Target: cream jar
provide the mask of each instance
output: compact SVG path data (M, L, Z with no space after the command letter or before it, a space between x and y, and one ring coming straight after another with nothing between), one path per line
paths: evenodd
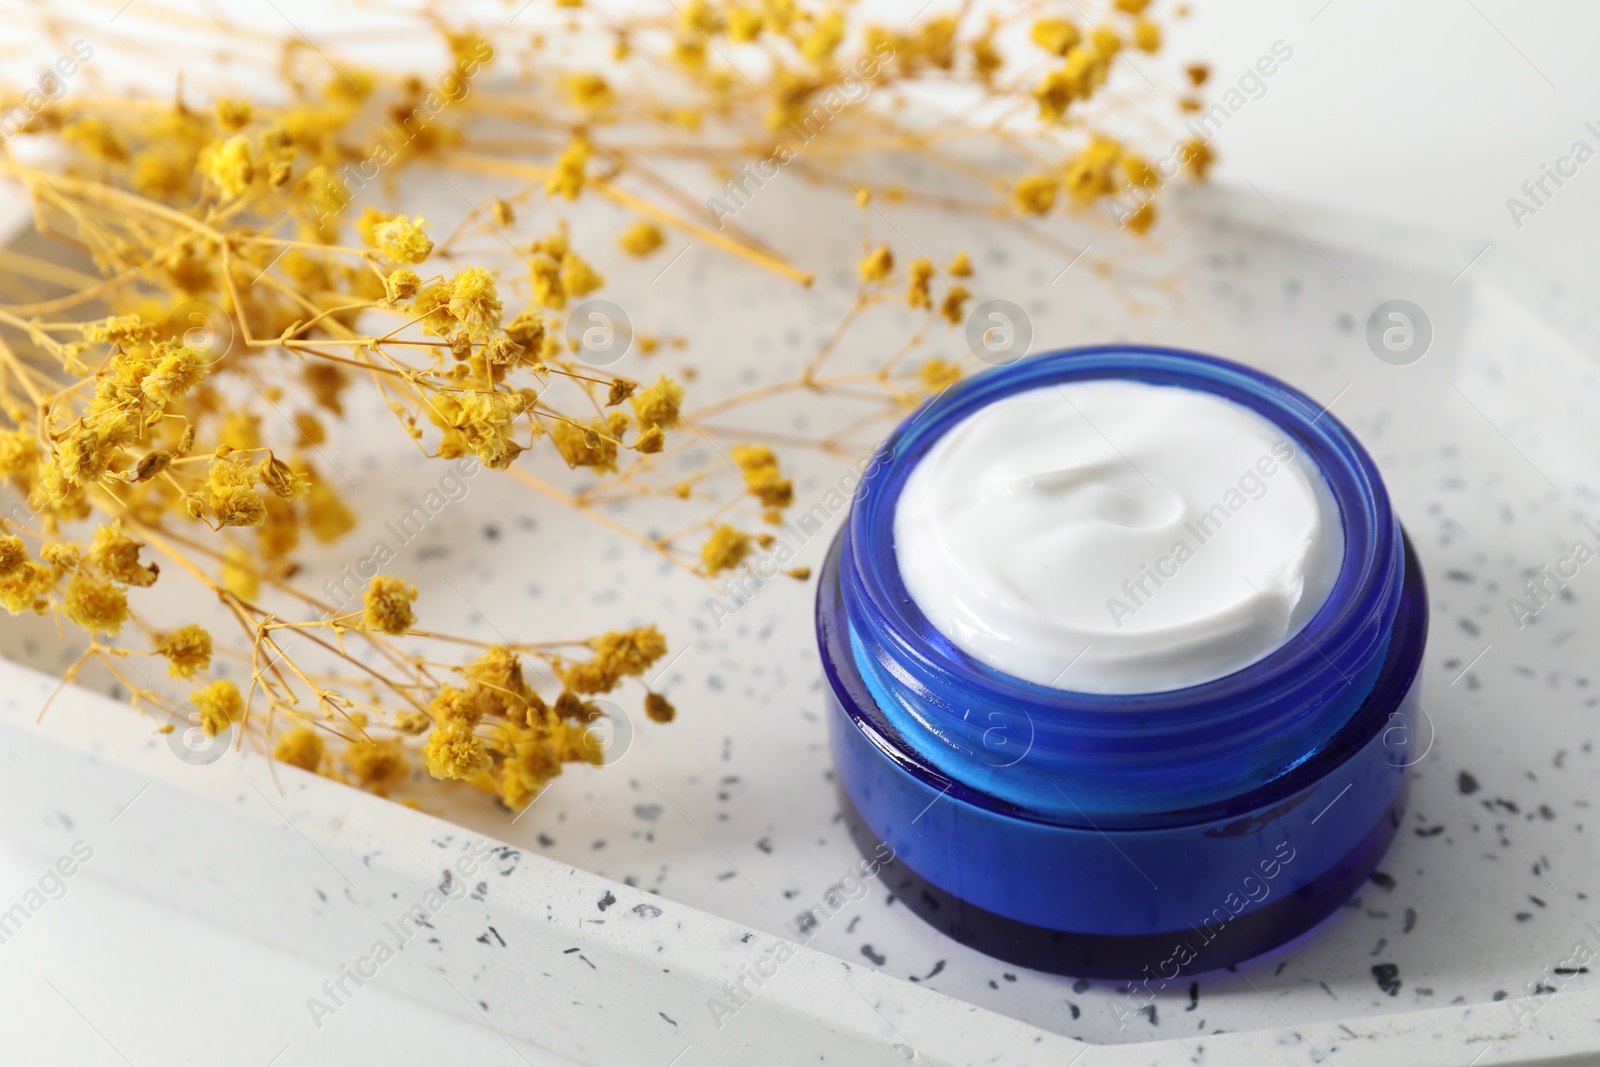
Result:
M957 384L913 415L888 439L864 478L820 580L818 638L835 702L831 733L845 812L861 848L874 856L893 850L886 872L901 901L950 936L1009 961L1066 974L1167 980L1254 956L1309 929L1342 903L1372 870L1396 830L1413 733L1405 698L1419 665L1427 627L1426 587L1371 459L1338 420L1284 383L1239 365L1176 350L1118 346L1047 353Z

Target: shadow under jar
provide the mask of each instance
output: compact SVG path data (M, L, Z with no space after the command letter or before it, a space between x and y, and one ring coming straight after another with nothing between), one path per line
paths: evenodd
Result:
M1052 352L968 379L931 401L895 430L868 465L820 576L815 624L833 702L830 730L844 813L862 853L885 862L883 878L899 900L941 932L988 955L1041 970L1087 977L1161 980L1222 967L1273 949L1309 930L1341 905L1372 871L1400 825L1406 767L1420 758L1415 706L1407 702L1428 631L1425 581L1370 457L1348 431L1310 399L1270 376L1226 361L1178 350L1117 346ZM895 511L908 477L941 437L984 406L1030 389L1097 379L1116 379L1209 392L1269 419L1323 478L1336 508L1345 551L1325 601L1284 644L1241 669L1203 683L1157 692L1082 693L1030 682L979 662L932 625L907 590L895 552Z

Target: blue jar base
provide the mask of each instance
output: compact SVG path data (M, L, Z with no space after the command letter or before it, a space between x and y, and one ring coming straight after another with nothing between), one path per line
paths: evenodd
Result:
M1392 641L1373 689L1346 727L1318 756L1302 765L1299 781L1243 797L1235 807L1166 829L1116 830L1058 825L1009 807L940 774L911 752L865 688L848 644L846 619L837 595L838 543L820 575L818 622L824 667L834 698L831 732L843 814L859 850L880 866L885 883L912 912L951 938L1003 961L1050 973L1164 984L1184 975L1222 968L1279 948L1334 913L1374 870L1400 825L1415 724L1403 706L1427 638L1426 587L1413 550L1402 534L1404 586Z
M867 858L882 862L880 878L897 900L935 929L959 942L996 959L1043 972L1086 978L1128 980L1154 979L1153 985L1236 964L1281 946L1308 931L1340 908L1373 872L1400 827L1408 790L1402 788L1394 803L1358 845L1314 881L1265 906L1242 914L1219 930L1186 928L1163 933L1111 935L1071 932L1034 925L994 913L950 893L920 875L898 856L883 861L881 842L843 788L838 789L842 813L856 847ZM1165 960L1175 964L1170 974L1152 971Z

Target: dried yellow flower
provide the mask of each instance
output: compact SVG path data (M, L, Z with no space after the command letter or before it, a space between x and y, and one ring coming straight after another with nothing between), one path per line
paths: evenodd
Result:
M364 207L354 224L357 233L368 247L376 248L378 243L376 228L380 225L396 218L396 214L378 208L369 204Z
M208 476L211 508L217 523L222 526L248 527L262 525L266 518L266 506L263 499L255 490L255 471L251 466L228 459L219 459L212 464Z
M777 457L769 447L761 445L735 445L730 452L730 458L742 471L746 480L748 492L759 499L766 508L781 509L793 502L793 482L781 476Z
M738 566L748 555L752 549L753 538L748 534L739 531L727 524L721 524L715 528L701 549L701 561L707 572L712 575Z
M434 336L449 338L455 334L459 325L449 308L454 295L453 286L448 282L440 281L429 285L417 293L411 309L412 316L421 322L424 333Z
M1138 234L1142 235L1148 231L1155 221L1156 215L1154 204L1149 199L1140 203L1138 207L1124 216L1121 221L1127 228Z
M1197 178L1204 179L1207 175L1210 167L1215 159L1215 155L1207 143L1200 139L1194 138L1184 144L1184 160L1187 167Z
M218 123L223 128L229 130L239 130L250 123L253 112L252 104L247 100L224 99L217 100L214 109Z
M597 420L586 427L568 420L557 420L550 427L551 440L560 455L571 468L585 467L592 468L601 473L615 473L618 449L609 424L603 420Z
M533 297L542 306L557 310L565 309L566 304L566 292L561 280L561 264L559 260L545 254L535 254L529 260Z
M28 560L24 556L21 560L8 568L0 577L0 600L10 614L17 615L25 610L42 615L49 609L48 595L55 579L51 568L41 563ZM7 548L6 555L14 555L14 549ZM20 540L13 539L19 547Z
M676 426L680 418L680 407L685 395L685 388L664 375L655 384L642 389L631 398L631 405L642 430L658 427L664 429Z
M188 624L168 634L156 648L156 652L168 660L168 677L188 680L198 672L209 669L213 653L213 642L210 633L198 625Z
M537 310L529 308L522 311L504 327L506 337L529 353L537 353L545 336L545 325L542 317Z
M580 137L572 141L559 157L546 184L546 191L549 196L559 195L568 200L575 200L584 188L585 168L590 152L590 145Z
M107 578L125 585L147 587L154 583L159 573L157 564L142 565L139 561L140 550L144 547L143 542L133 540L123 534L120 520L115 520L95 529L87 557L87 563Z
M472 696L468 691L446 684L429 703L428 711L431 716L431 721L440 723L452 720L461 720L475 725L483 716L485 709L484 704Z
M126 593L122 587L106 579L79 572L70 579L63 597L63 608L69 619L91 632L116 635L128 616Z
M663 451L665 444L665 433L657 426L651 426L636 436L633 446L635 450L643 454L655 454Z
M954 277L970 277L973 273L973 267L967 251L957 251L947 265L946 272Z
M1130 185L1137 189L1153 190L1160 186L1160 177L1157 171L1141 158L1130 153L1123 152L1120 157L1120 163Z
M414 625L415 617L412 606L418 595L414 586L396 577L378 575L372 579L363 597L363 627L397 635L403 633Z
M1158 25L1144 18L1140 18L1135 22L1133 36L1134 45L1143 52L1153 53L1159 50L1162 40L1161 30Z
M669 723L673 721L676 715L676 709L666 698L657 693L651 692L646 696L645 707L647 716L651 721L659 723Z
M646 256L660 248L664 242L662 231L653 224L642 220L635 223L619 237L619 242L622 248L630 254L641 257Z
M257 467L257 474L263 484L276 496L284 500L296 500L306 495L310 488L308 481L295 472L289 465L271 454Z
M928 390L932 392L939 392L961 379L961 372L959 366L936 357L929 360L919 368L918 375Z
M1063 181L1064 186L1074 199L1084 203L1115 191L1115 172L1122 148L1116 142L1097 136L1086 146L1067 168Z
M665 654L667 647L664 639L653 625L638 629L610 632L588 642L594 653L591 661L569 665L562 673L561 682L571 693L592 694L612 691L624 677L640 675Z
M17 573L28 564L28 556L24 543L20 537L13 535L0 535L0 578L5 578Z
M411 766L404 749L396 739L387 738L378 740L362 740L352 741L341 758L359 784L381 795L385 794L390 787L406 779L410 775Z
M914 309L930 309L932 304L929 286L934 272L933 264L928 259L918 259L911 262L908 269L908 281L906 295L908 306Z
M947 292L940 306L939 313L953 326L958 325L962 322L964 315L964 303L971 295L964 285L953 284Z
M357 520L355 513L345 504L326 481L312 476L306 507L306 522L314 537L321 543L332 544L355 527Z
M402 267L391 271L385 280L385 289L387 297L391 300L401 302L411 300L420 288L421 280L415 271Z
M843 14L837 10L832 10L814 20L810 31L800 38L798 43L802 55L815 64L825 63L843 41L845 27Z
M883 281L893 272L894 258L887 244L881 244L865 256L858 264L858 270L862 280L869 283Z
M475 338L487 338L500 329L502 320L502 306L494 280L487 270L481 267L471 267L455 276L451 284L451 295L448 306L451 315L457 320L468 335Z
M397 713L394 717L392 724L396 731L406 736L419 736L429 730L433 724L433 720L427 715L422 712L408 709Z
M313 413L305 411L300 411L295 413L292 419L299 437L299 443L303 445L316 446L324 443L327 438L326 429Z
M314 730L305 726L299 726L279 736L275 743L273 753L274 758L315 774L324 756L325 747L322 737Z
M200 171L215 184L224 199L233 200L249 189L256 174L249 137L239 134L221 143L208 146L200 160Z
M548 782L561 773L562 757L552 738L537 736L523 736L516 741L511 755L503 765L499 785L500 800L510 809L519 810L535 799Z
M425 220L418 216L408 220L403 215L380 223L373 227L373 246L390 262L403 265L415 265L424 261L432 251L433 243L424 230Z
M616 98L609 85L604 78L597 74L585 72L569 74L565 79L565 87L569 101L575 106L590 111L601 111L613 105Z
M185 345L174 346L164 341L156 344L151 352L156 364L143 377L140 383L140 390L144 397L154 404L164 406L185 397L201 382L207 371L208 361L204 351Z
M423 751L427 769L433 777L441 779L469 779L489 769L493 761L482 740L476 736L470 723L457 719L440 722L430 734Z
M1073 45L1068 51L1063 65L1048 72L1035 87L1033 94L1039 106L1040 119L1050 123L1060 122L1073 101L1090 99L1097 87L1105 81L1109 68L1109 53L1104 52L1094 44Z
M49 565L57 579L78 566L81 558L81 552L78 545L68 542L52 542L41 546L39 553L41 561Z
M205 687L191 693L190 701L198 713L201 728L210 737L226 731L230 725L243 720L245 709L243 699L235 684L228 679L218 679Z
M571 296L582 297L604 285L604 278L596 272L580 257L574 252L569 251L561 257L560 268L560 282L563 290Z
M24 476L32 473L41 454L38 439L33 432L21 427L13 430L0 430L0 476Z
M763 15L753 8L742 6L731 6L727 12L726 34L733 43L752 43L759 39L764 23Z
M102 321L85 324L82 328L83 338L89 342L128 345L147 344L154 341L157 335L157 327L136 314L112 316Z
M1034 43L1046 51L1059 57L1064 57L1070 49L1082 40L1082 34L1075 25L1064 19L1049 18L1036 21L1031 28L1031 37Z
M1055 178L1046 174L1035 174L1026 176L1018 180L1013 187L1013 200L1019 210L1027 214L1042 215L1046 213L1054 206L1059 188L1059 184Z

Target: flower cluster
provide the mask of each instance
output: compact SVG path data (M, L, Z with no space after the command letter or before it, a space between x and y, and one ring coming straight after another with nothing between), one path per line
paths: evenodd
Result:
M1040 216L1110 203L1120 225L1141 235L1156 221L1156 192L1178 176L1154 168L1122 119L1134 106L1109 91L1131 51L1156 52L1164 35L1149 0L1109 0L1092 19L962 3L891 26L867 21L850 6L793 0L689 0L672 13L617 17L565 2L559 24L489 33L458 24L445 4L424 10L419 26L439 35L450 63L444 73L374 70L316 55L288 37L272 70L284 89L269 103L169 89L145 99L77 94L35 109L18 135L52 143L54 154L0 152L0 174L25 189L41 231L87 251L95 275L40 267L33 296L0 305L0 474L22 504L0 522L0 606L70 623L91 661L103 666L166 731L184 724L252 740L286 763L389 796L420 772L483 789L519 809L570 762L601 763L597 696L637 683L649 721L670 723L677 711L645 678L667 651L662 633L647 625L562 645L477 643L423 626L418 589L401 575L372 576L355 611L325 602L304 579L303 540L334 543L360 524L318 455L363 389L394 414L398 443L441 461L474 460L556 507L572 508L710 582L771 551L797 490L779 441L718 425L717 416L782 395L842 397L870 407L860 426L895 417L960 378L961 364L936 348L965 324L975 267L965 251L935 258L869 239L879 202L933 203L1029 226ZM812 276L653 169L652 163L698 158L718 184L748 166L792 166L854 198L839 222L865 227L856 303L796 378L692 406L689 369L654 368L638 380L586 363L566 317L636 259L666 254L688 239L802 285ZM900 185L875 190L849 171L866 154L909 148L942 160L902 94L922 82L964 86L1009 122L942 131L941 136L982 133L1018 150L1014 167L992 173L993 203L957 206ZM414 164L503 183L454 230L382 202L395 175ZM920 320L913 335L870 375L834 373L831 363L850 324L875 305L900 305ZM141 605L145 589L176 579L203 587L220 618L158 626ZM638 532L608 517L602 505L640 495L681 502L699 517L673 534ZM602 241L573 227L568 208L603 200L629 217ZM642 362L686 342L642 331L633 339ZM607 44L611 67L573 62L580 36ZM1178 156L1190 176L1203 177L1212 155L1195 141ZM454 669L418 648L478 646ZM1193 111L1207 71L1195 65L1177 107ZM138 656L165 666L165 689L135 667ZM515 257L472 253L474 233ZM523 675L531 663L550 679L542 694ZM542 456L560 466L550 478L534 471ZM475 81L491 65L507 76Z

